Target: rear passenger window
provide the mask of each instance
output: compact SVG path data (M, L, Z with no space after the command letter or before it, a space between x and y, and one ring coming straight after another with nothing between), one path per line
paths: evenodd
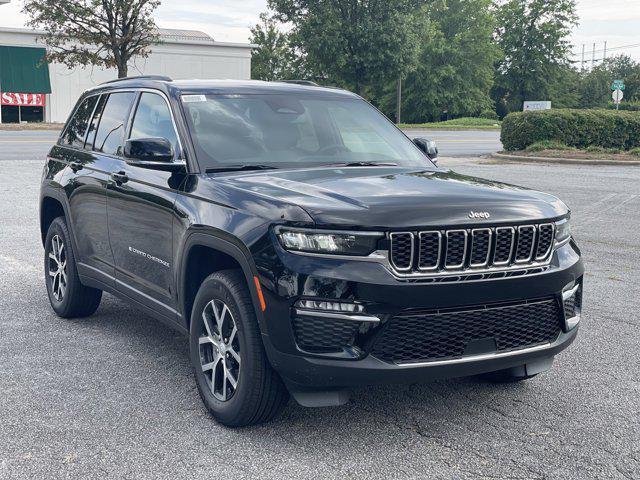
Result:
M152 93L144 92L140 98L133 122L130 137L134 139L139 138L165 138L172 144L175 152L178 147L177 135L173 125L171 114L168 106L165 100L160 95Z
M114 155L121 155L125 129L125 123L127 116L135 95L133 92L117 92L109 95L101 115L94 143L94 150L107 154Z
M94 112L94 114L89 127L86 139L86 148L90 150L93 146L96 134L97 129L100 122L101 117L108 95L101 95Z
M61 140L61 144L78 148L84 148L85 135L89 121L99 96L94 95L85 99L77 109L62 136Z

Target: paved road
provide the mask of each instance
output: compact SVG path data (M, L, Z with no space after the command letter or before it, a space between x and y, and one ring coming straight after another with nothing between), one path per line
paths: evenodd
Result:
M488 154L503 149L499 140L499 131L446 131L434 130L430 131L413 129L406 132L411 137L426 137L437 141L441 156L472 156ZM24 131L20 132L6 131L0 131L0 161L30 158L44 158L52 144L56 141L59 132L51 131Z
M442 381L426 385L369 388L357 391L349 405L333 409L305 409L290 403L283 415L271 424L235 431L222 428L212 421L201 404L192 379L185 339L113 297L106 295L95 317L83 320L61 320L51 312L45 293L37 215L38 185L42 161L17 160L8 168L0 168L0 444L0 479L45 478L204 478L247 479L389 478L640 479L640 268L640 168L564 166L494 163L479 159L442 159L442 164L467 173L543 189L561 196L574 210L575 234L583 249L587 267L584 319L577 342L557 358L555 369L524 384L495 386L472 379Z

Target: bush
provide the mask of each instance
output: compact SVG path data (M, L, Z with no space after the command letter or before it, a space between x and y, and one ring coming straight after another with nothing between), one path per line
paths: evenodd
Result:
M630 111L640 111L640 102L628 102L622 101L619 106L619 110ZM609 109L616 110L616 104L610 101L607 107Z
M546 141L554 141L572 147L584 149L591 146L596 146L608 149L630 150L635 147L640 147L640 113L624 111L559 109L542 111L513 113L506 116L502 123L501 140L505 149L509 151L522 150L537 142Z
M640 147L636 147L636 148L631 149L629 153L632 155L640 157Z
M494 120L498 120L500 118L499 117L495 111L487 109L480 112L479 117L482 118Z

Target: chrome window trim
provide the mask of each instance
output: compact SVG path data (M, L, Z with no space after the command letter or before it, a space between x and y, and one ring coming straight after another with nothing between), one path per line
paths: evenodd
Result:
M518 240L514 257L514 263L518 264L522 264L530 262L533 258L535 250L536 243L537 237L537 229L535 225L523 225L518 227ZM531 228L533 231L533 235L531 247L528 257L522 259L518 259L518 247L519 249L521 230Z
M488 265L493 243L493 232L491 228L480 228L476 229L471 229L471 240L470 261L469 266L472 268L479 268L484 267ZM489 234L488 245L487 255L486 253L485 261L480 263L471 263L473 258L474 236L476 232L487 232L487 230Z
M463 268L465 264L467 256L468 238L469 236L467 230L463 229L457 229L453 230L446 230L446 244L444 256L444 270L457 270ZM464 240L463 255L462 262L458 264L454 265L447 265L447 258L449 246L449 235L455 233L460 233L461 231L464 235Z
M494 251L493 260L492 264L499 267L502 266L507 266L511 264L511 258L513 257L515 240L515 227L496 227L495 230L496 241L497 243L499 231L507 230L511 232L511 242L508 257L506 261L499 261L499 262L495 260L497 247Z
M555 237L556 231L554 223L545 223L538 225L538 243L540 240L540 228L550 226L552 230L551 236L551 240L550 245L546 251L543 255L536 255L535 260L540 261L546 259L552 251L554 247L555 243ZM537 244L536 246L536 254L537 252Z
M393 241L394 236L401 235L409 235L411 239L411 249L409 267L398 267L393 260L393 254L389 258L390 262L394 268L399 272L404 272L411 271L413 267L415 251L415 236L413 232L392 232L388 235L390 240L389 251L392 252L393 250Z
M436 271L439 267L442 256L442 235L441 231L435 230L428 231L423 231L419 232L418 237L419 244L418 245L418 270L422 272ZM435 266L431 267L421 267L421 247L422 239L423 235L436 233L438 237L438 254Z

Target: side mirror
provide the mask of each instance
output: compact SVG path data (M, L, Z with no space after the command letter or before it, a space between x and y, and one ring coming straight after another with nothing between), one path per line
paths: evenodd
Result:
M182 162L174 162L174 152L172 144L166 138L140 138L136 139L130 139L125 142L124 151L124 155L128 163L145 168L169 171L176 171L184 168L185 164Z
M430 140L425 138L416 138L412 140L416 146L425 153L425 154L433 163L437 165L438 161L438 149L435 141Z

